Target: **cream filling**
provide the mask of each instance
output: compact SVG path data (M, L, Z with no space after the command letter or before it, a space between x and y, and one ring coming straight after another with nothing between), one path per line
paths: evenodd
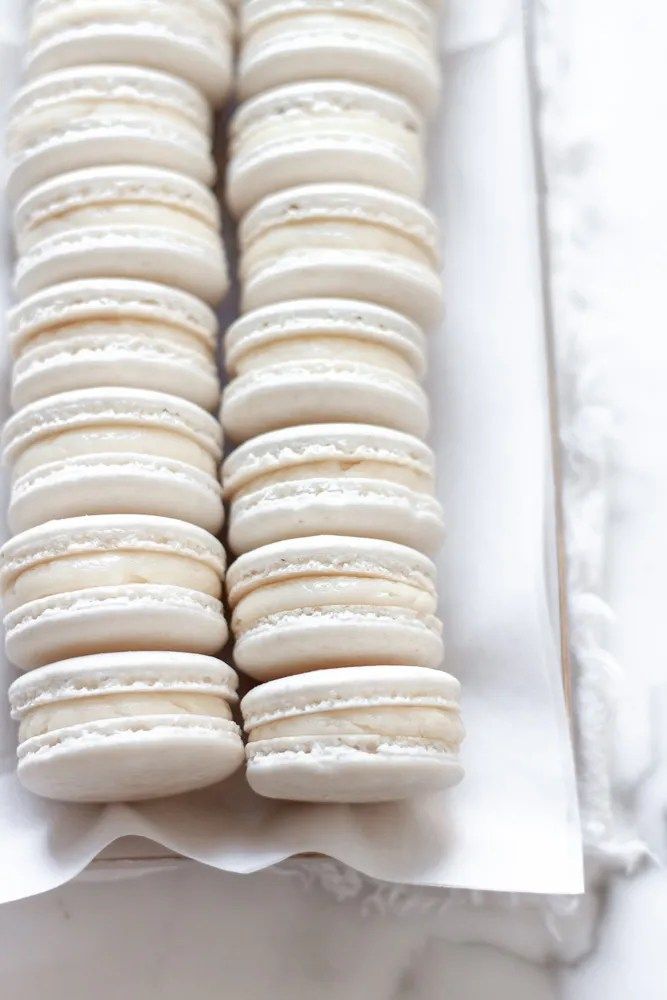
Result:
M415 60L433 60L433 44L427 35L420 33L416 26L414 30L407 26L375 16L356 16L351 12L300 12L296 14L280 14L280 6L276 4L276 16L263 21L255 27L250 26L245 33L245 54L248 59L260 57L262 48L272 49L288 36L292 39L302 36L304 47L309 48L316 46L320 39L327 49L338 47L348 51L351 44L367 41L374 52L379 48L386 48L391 52L397 49L410 51Z
M81 123L86 122L92 127L99 128L104 124L112 128L121 124L131 127L139 136L139 130L148 126L151 131L161 126L171 132L176 128L186 134L186 141L203 145L206 135L190 119L176 109L153 103L148 97L136 102L114 99L73 97L56 100L46 100L43 106L28 106L10 122L7 132L8 150L13 155L57 132L68 132L72 130L81 135ZM108 140L113 143L113 136Z
M342 708L337 710L298 714L255 727L248 734L248 742L299 736L313 737L369 735L378 735L390 738L416 738L435 742L452 751L457 750L463 738L463 729L457 712L433 707L400 705L365 708Z
M270 365L290 361L315 360L325 360L359 362L387 369L408 378L415 378L415 371L403 354L384 344L350 337L322 336L313 335L279 339L271 343L257 347L240 355L235 366L236 374L241 374Z
M394 255L433 268L433 261L427 250L410 237L379 223L334 219L328 220L321 216L309 221L291 221L278 222L254 238L244 249L240 269L243 277L248 278L261 269L296 251L301 259L311 250L332 250L357 253L361 251Z
M137 4L136 0L63 0L59 3L36 5L29 35L32 45L69 29L85 29L93 25L146 26L147 34L152 26L165 28L178 37L194 37L209 48L211 42L217 45L225 45L229 39L229 23L221 12L217 14L215 5L205 3L152 0L151 4Z
M89 697L56 702L30 710L20 722L18 736L19 742L70 726L109 719L135 717L151 715L196 715L228 719L232 718L230 707L222 698L212 695L176 692L118 694Z
M234 500L270 486L290 481L298 481L316 478L337 479L352 479L359 478L386 481L407 487L420 493L433 494L433 482L431 478L408 466L402 464L362 459L350 459L330 459L285 466L252 479L233 494Z
M110 318L88 319L56 324L30 337L22 346L18 355L33 348L57 345L56 350L77 350L78 344L93 339L102 338L112 344L122 344L127 350L136 344L138 349L145 345L157 350L164 349L198 354L207 359L213 359L213 346L211 342L184 329L157 321L147 321L142 319Z
M101 551L74 554L53 559L44 559L19 573L3 593L3 603L6 611L10 611L28 602L50 596L97 587L118 586L136 584L168 585L192 589L218 599L221 594L221 580L219 574L207 564L191 557L164 552L122 550L118 551Z
M67 232L77 232L86 228L106 229L136 227L150 227L208 243L218 252L219 247L217 230L209 223L187 211L169 205L126 201L113 202L102 199L99 202L57 211L57 206L34 215L29 223L21 227L17 235L18 252L26 252L44 239Z
M134 453L179 460L213 476L217 475L217 460L212 454L193 439L176 431L130 423L124 424L91 425L57 432L41 437L27 446L15 460L12 472L13 480L48 463L85 455L110 452Z
M301 609L342 606L394 607L424 615L433 615L436 609L436 599L434 594L415 586L386 579L331 575L327 576L313 576L262 585L240 599L232 614L232 625L236 634L243 632L267 616Z
M236 157L251 157L269 148L274 148L279 153L294 143L338 142L347 147L356 136L363 141L364 145L377 144L395 147L417 165L421 165L421 142L417 132L397 122L360 109L327 110L325 99L320 113L290 109L281 114L273 114L245 129L239 131L232 142L232 155Z

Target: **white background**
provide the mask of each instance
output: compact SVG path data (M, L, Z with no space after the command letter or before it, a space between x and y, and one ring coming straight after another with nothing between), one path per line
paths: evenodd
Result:
M187 866L174 872L116 884L75 883L55 893L0 908L1 977L6 1000L142 997L310 998L456 1000L565 997L574 1000L664 1000L667 876L653 867L632 882L617 881L603 901L603 917L595 953L572 970L532 966L488 949L454 946L438 940L426 922L362 917L353 902L340 905L271 874L241 879ZM665 658L667 461L665 443L667 423L667 334L664 318L667 211L665 149L657 141L667 117L667 68L664 60L667 16L661 0L579 0L571 5L570 42L573 80L577 93L577 124L597 194L596 239L590 262L590 334L597 339L614 406L617 437L612 480L608 595L617 615L610 642L631 677L652 684L654 733L667 732L667 680ZM657 854L664 850L664 809L667 781L664 761L648 778L638 798L641 830ZM644 729L636 734L636 752L641 754Z

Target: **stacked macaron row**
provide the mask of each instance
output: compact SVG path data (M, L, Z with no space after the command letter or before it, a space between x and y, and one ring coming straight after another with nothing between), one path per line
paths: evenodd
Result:
M9 690L12 712L19 723L18 776L30 790L55 799L105 801L153 797L201 787L226 777L244 760L240 732L231 716L238 682L234 671L215 657L228 638L222 602L226 553L217 538L224 517L218 471L223 435L214 413L220 394L215 358L217 325L214 309L228 285L218 204L213 194L212 106L222 103L230 87L233 20L227 4L216 0L38 0L31 5L25 83L14 99L7 135L16 252L15 289L18 302L8 319L14 365L11 400L16 411L4 428L3 451L12 479L8 524L15 535L1 550L0 579L9 659L24 673Z
M352 802L398 799L459 781L459 683L440 669L443 652L433 562L443 534L442 511L434 495L433 455L424 438L428 430L428 402L420 382L426 367L425 337L441 313L436 221L424 206L426 122L439 93L433 9L420 0L241 0L237 90L242 101L231 119L226 193L230 212L238 218L242 315L225 334L229 382L223 393L221 417L228 438L238 446L223 463L223 489L229 505L228 542L237 558L228 571L227 588L237 667L259 683L242 701L250 785L259 793L272 798Z

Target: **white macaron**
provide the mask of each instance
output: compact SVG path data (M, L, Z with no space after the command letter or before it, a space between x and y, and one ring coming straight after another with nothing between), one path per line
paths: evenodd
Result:
M335 534L385 539L407 545L429 554L437 551L443 536L443 512L434 495L434 457L430 448L417 438L390 429L359 424L322 424L288 428L255 437L232 452L223 465L223 488L230 505L228 539L233 552L244 552L281 539L326 534Z
M379 87L406 97L419 108L429 112L435 108L439 92L439 71L435 49L437 35L433 11L420 0L289 0L249 0L241 7L240 26L242 38L238 71L238 87L241 95L247 97L284 83L314 79L346 79Z
M233 377L224 390L220 418L230 439L241 442L255 435L295 424L347 421L385 425L411 434L424 435L428 427L428 400L417 380L423 376L426 363L424 335L414 323L393 311L368 303L336 299L309 299L284 302L254 310L241 317L226 331L225 352L228 371Z
M57 283L78 278L138 278L176 286L215 305L223 296L228 285L225 257L220 232L219 207L211 191L189 176L153 167L113 165L74 171L50 179L32 189L15 207L14 230L19 255L15 270L15 289L20 298Z
M217 469L223 445L220 424L200 407L177 397L147 390L103 387L66 392L31 403L8 420L3 431L3 461L12 467L12 481L8 519L13 531L23 530L53 518L102 513L145 513L180 518L217 533L224 517Z
M6 646L8 658L21 669L30 669L63 658L102 652L163 649L211 654L217 652L226 642L227 629L220 599L226 559L221 544L205 530L175 519L142 515L94 515L47 522L14 536L0 550L0 589L5 612Z
M211 114L204 97L196 88L176 76L134 66L100 65L74 67L39 76L18 91L10 107L7 140L9 167L7 190L10 200L14 202L36 184L61 173L86 167L128 163L156 166L184 173L207 185L214 179L215 167L211 151Z
M148 3L135 0L37 0L32 6L25 63L28 74L34 76L74 65L109 62L136 65L170 72L187 80L201 89L216 104L221 103L229 89L234 25L227 3L216 0L152 0Z
M355 537L318 535L275 542L241 555L228 569L227 588L237 667L258 681L326 667L409 662L424 666L438 666L443 656L441 625L436 616L435 566L426 556L405 546L387 541Z
M238 108L231 121L230 156L227 174L227 201L234 215L241 215L265 196L289 187L312 182L341 181L371 184L417 198L422 196L425 176L422 118L407 101L375 88L337 80L304 82L272 89L244 103Z
M211 411L219 401L220 390L215 359L217 319L211 308L190 294L168 286L147 282L104 277L99 279L83 279L55 285L30 296L8 312L7 326L14 363L12 378L12 405L16 408L54 394L75 389L121 385L127 387L162 391L185 398Z
M250 786L259 794L271 798L315 802L359 803L398 800L434 792L457 783L464 776L458 754L464 734L459 709L460 684L445 672L415 666L389 665L327 669L268 682L250 691L241 703L247 737L247 775Z
M433 216L415 200L367 185L339 183L321 183L292 188L264 198L241 221L239 232L241 252L240 273L244 311L296 298L331 297L366 300L402 313L424 328L432 326L440 316L442 305L442 287L439 273L438 230Z
M222 661L203 655L162 651L105 653L63 660L24 674L8 690L12 715L18 722L18 778L33 793L62 801L93 802L129 801L167 796L200 788L223 780L240 766L245 756L239 728L232 719L231 706L237 699L237 674Z

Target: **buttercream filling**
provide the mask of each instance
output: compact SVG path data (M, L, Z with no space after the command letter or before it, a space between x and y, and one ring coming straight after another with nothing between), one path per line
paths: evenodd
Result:
M169 585L195 590L216 598L221 596L221 582L219 574L204 562L174 553L143 551L101 551L74 554L53 559L46 558L18 573L3 594L3 604L6 611L11 611L27 602L54 595L96 587L138 584Z
M58 211L54 209L35 216L29 224L22 227L17 237L18 252L25 252L46 238L66 232L77 232L88 227L108 229L111 233L116 226L124 231L133 227L152 227L210 244L217 251L219 247L217 231L210 223L185 210L165 205L126 201L113 202L101 200L96 205L93 201L84 206Z
M222 11L216 12L216 5L203 3L153 0L150 4L137 4L135 0L77 0L61 0L61 2L35 6L29 37L32 43L44 41L49 36L71 29L83 30L102 25L146 27L147 33L153 26L165 28L180 38L194 37L207 46L228 44L229 21L224 18Z
M57 345L56 350L67 349L70 343L75 351L78 345L86 340L101 338L111 343L122 344L125 349L132 349L134 345L139 349L146 344L158 350L163 348L197 354L208 359L213 357L212 344L201 337L184 329L160 322L129 318L110 318L94 319L59 323L39 332L27 340L23 346L22 351L27 351L33 348Z
M60 729L75 725L109 719L156 715L192 715L231 719L232 715L228 703L218 696L212 695L174 692L117 694L67 700L52 703L29 710L20 722L18 736L19 742Z
M433 262L428 252L410 237L379 223L336 219L329 220L319 217L309 221L294 221L287 219L281 223L277 223L259 235L244 249L240 269L243 277L249 277L262 268L270 265L296 251L301 259L311 250L331 250L356 253L367 251L371 254L393 255L433 268Z
M196 127L188 117L174 108L163 106L146 96L139 102L125 101L120 99L86 98L71 97L46 102L44 107L36 106L29 107L11 120L7 133L9 152L15 154L57 132L74 130L80 137L82 125L88 124L90 128L99 129L103 123L111 129L123 125L137 131L148 126L152 130L161 125L171 132L176 128L182 132L187 142L203 145L206 138L205 133ZM114 142L111 135L108 142Z
M318 478L331 480L350 478L374 479L391 482L414 490L421 493L433 494L433 484L430 478L405 465L362 459L345 458L306 462L283 467L254 478L234 493L233 499L237 499L275 484Z
M217 462L213 455L192 438L172 430L129 424L91 425L53 433L40 438L29 444L17 458L12 468L13 480L45 464L78 456L109 452L137 453L179 460L214 476L217 474Z
M458 749L464 735L458 712L451 710L422 706L380 706L367 708L353 708L347 707L335 710L300 714L276 720L253 728L248 734L248 742L299 736L315 737L345 735L378 735L390 738L415 738L433 741L452 751Z
M239 600L232 614L232 625L237 636L267 616L306 608L361 606L389 608L394 607L424 615L433 615L436 609L435 595L415 586L386 579L331 575L327 576L313 576L267 584L258 587Z
M269 365L294 360L345 360L370 364L390 370L406 377L415 377L415 371L403 354L383 344L349 337L320 336L296 337L291 339L283 338L241 354L236 363L236 373L240 374Z

